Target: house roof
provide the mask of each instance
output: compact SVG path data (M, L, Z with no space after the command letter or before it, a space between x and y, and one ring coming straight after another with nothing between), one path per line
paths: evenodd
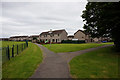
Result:
M39 37L39 35L33 35L29 36L30 38L33 37Z
M66 30L64 29L60 30L56 30L52 31L52 34L59 34L63 32L64 31ZM49 34L50 31L46 31L48 32L43 32L39 35L45 35Z
M29 37L27 36L13 36L11 37L9 38L20 38Z
M86 32L82 30L78 30L78 31L74 33L74 35L78 32L80 31L85 34L88 35L88 33L86 33Z

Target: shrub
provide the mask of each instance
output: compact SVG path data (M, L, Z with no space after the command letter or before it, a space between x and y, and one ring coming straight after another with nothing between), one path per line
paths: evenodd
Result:
M81 43L85 43L85 40L75 40L77 41L69 40L62 40L61 43L73 43L77 44Z

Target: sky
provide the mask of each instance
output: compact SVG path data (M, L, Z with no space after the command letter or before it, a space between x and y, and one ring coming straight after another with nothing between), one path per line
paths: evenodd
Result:
M82 28L84 24L83 20L81 16L82 15L82 11L85 10L85 5L86 7L87 2L2 2L0 5L2 9L2 15L0 15L0 22L2 22L2 35L0 35L0 37L8 37L13 36L26 35L30 36L31 35L38 35L42 32L49 31L50 29L54 30L65 29L68 33L68 35L73 35L78 29L82 29L83 31L83 28Z

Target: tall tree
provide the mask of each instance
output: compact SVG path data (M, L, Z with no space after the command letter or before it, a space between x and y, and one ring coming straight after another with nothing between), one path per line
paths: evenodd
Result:
M112 38L116 47L116 49L117 47L119 51L120 49L120 35L119 37L120 33L120 2L100 2L102 3L98 2L88 2L86 6L86 10L83 11L82 17L86 23L84 24L84 28L86 32L90 33L92 37L99 37L108 36Z

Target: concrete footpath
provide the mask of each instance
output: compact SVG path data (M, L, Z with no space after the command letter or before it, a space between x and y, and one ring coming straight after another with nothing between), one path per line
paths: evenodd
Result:
M43 53L44 58L43 61L36 70L35 73L29 78L70 78L68 65L66 61L61 57L57 54L49 50L43 46L38 44L37 44L41 49Z
M100 47L92 48L84 50L73 52L61 53L57 53L57 54L49 50L43 46L39 44L35 44L38 45L40 47L43 53L43 61L39 66L34 73L30 78L70 78L69 65L70 64L68 64L70 60L74 57L79 55L85 53L96 50L102 48L110 46L113 46L111 45L105 45Z
M98 47L94 48L91 48L87 49L74 52L70 52L60 53L56 53L65 59L68 64L70 60L76 56L80 55L81 54L93 51L98 49L103 48L110 46L114 46L112 45L106 45Z

